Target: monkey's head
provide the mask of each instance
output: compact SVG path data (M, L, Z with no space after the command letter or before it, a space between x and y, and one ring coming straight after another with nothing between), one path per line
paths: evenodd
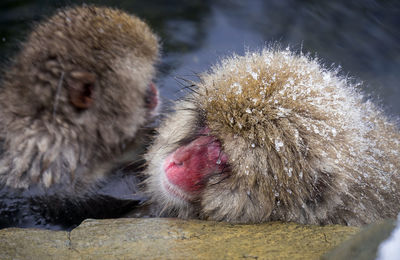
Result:
M132 141L137 132L155 113L158 101L158 92L152 81L155 71L154 66L159 57L159 47L157 38L146 24L138 18L115 9L86 6L62 10L36 26L23 44L11 67L6 71L0 92L0 115L6 150L15 157L30 158L38 151L41 157L29 162L15 162L16 172L6 176L31 176L31 183L50 169L59 172L65 167L69 172L76 173L79 164L91 169L99 163L109 160L122 152L124 146ZM35 173L27 174L27 167L36 168ZM17 187L21 184L10 184ZM57 180L53 179L45 185Z
M1 96L2 112L6 121L4 125L11 131L18 131L22 120L29 121L31 125L39 125L39 131L57 131L71 134L84 145L96 144L99 152L108 152L123 143L133 138L138 128L144 124L152 114L157 105L157 90L152 82L155 71L154 65L159 55L158 40L147 25L138 18L114 9L87 6L62 10L46 21L36 26L24 44L11 69L6 73Z
M315 127L326 135L325 144L329 144L339 130L329 128L329 120L335 120L333 113L320 114L316 103L308 102L309 98L325 100L334 90L331 85L341 84L335 74L322 68L317 61L302 55L297 55L289 51L278 51L271 49L266 49L259 53L248 54L244 57L236 56L224 60L208 73L202 75L200 83L195 83L194 93L176 104L176 112L168 116L160 128L159 133L147 155L148 191L154 202L160 205L161 215L176 215L182 217L198 216L208 219L236 222L258 222L274 219L273 214L291 214L290 211L280 209L292 207L302 211L305 201L318 198L318 191L326 187L329 175L324 180L318 179L315 170L327 171L322 167L331 167L329 161L323 166L319 166L322 151L329 153L331 148L325 148L320 144L321 136L317 131L308 129L311 125L304 120L315 120ZM308 86L315 85L325 89L321 93Z

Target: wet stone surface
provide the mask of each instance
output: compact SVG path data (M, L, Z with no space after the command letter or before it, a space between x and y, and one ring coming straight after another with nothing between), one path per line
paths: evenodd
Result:
M380 222L369 225L362 229L362 231L353 236L322 257L321 259L326 260L356 259L369 260L373 260L377 258L380 244L390 236L396 226L396 222L393 220L386 220ZM394 255L392 259L397 259Z
M317 259L324 254L357 232L360 228L339 226L314 226L275 222L255 225L236 225L206 221L171 219L144 218L138 219L85 220L81 225L70 232L32 229L19 229L13 228L0 230L0 259L144 259L240 259L244 258L255 259Z

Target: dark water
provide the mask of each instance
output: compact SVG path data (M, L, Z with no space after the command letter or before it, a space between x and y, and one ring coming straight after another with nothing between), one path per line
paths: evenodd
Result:
M193 78L194 74L204 71L222 57L233 52L244 53L247 49L256 50L274 40L307 52L315 53L329 64L334 63L341 66L346 74L364 82L364 88L369 96L379 101L391 115L396 116L400 114L400 43L400 1L396 0L323 1L311 0L252 0L248 1L232 0L209 1L197 0L150 0L142 1L86 1L84 2L117 7L139 16L147 21L161 38L163 43L163 58L158 79L158 84L164 97L168 99L175 99L181 95L178 91L180 87L175 77ZM37 21L61 7L82 3L82 1L18 0L2 0L0 6L0 61L6 61L17 48L17 43L28 32L32 22Z
M159 69L157 83L164 98L172 101L185 93L179 91L181 87L175 79L181 77L195 80L195 74L206 70L219 59L234 52L242 54L247 50L257 50L271 42L280 42L283 46L290 45L294 49L300 49L304 52L315 53L329 65L333 63L341 66L344 73L364 82L364 89L368 96L381 104L390 115L396 117L400 115L400 23L400 1L396 0L379 1L367 0L352 1L344 0L333 1L305 0L251 0L247 1L235 0L170 0L166 1L162 0L123 0L119 1L84 1L90 3L121 8L146 20L162 40L163 56ZM82 1L18 0L0 0L0 61L4 66L18 49L18 44L27 34L34 23L51 14L58 8L82 3ZM16 204L16 209L22 204L9 195L11 202L0 201L10 205ZM30 226L32 216L27 214L26 226ZM60 227L50 225L41 227L56 229ZM104 212L104 217L113 217Z

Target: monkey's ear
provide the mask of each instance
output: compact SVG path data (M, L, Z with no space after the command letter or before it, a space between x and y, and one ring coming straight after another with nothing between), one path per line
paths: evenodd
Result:
M68 88L68 93L70 101L72 105L79 109L87 109L92 105L93 101L93 93L95 85L96 79L96 74L85 71L73 71L69 73L67 80Z

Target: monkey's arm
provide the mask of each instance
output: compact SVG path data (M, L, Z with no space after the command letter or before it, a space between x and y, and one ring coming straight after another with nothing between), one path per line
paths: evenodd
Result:
M85 192L79 193L74 196L63 193L56 187L48 189L44 191L38 188L31 188L27 190L17 190L6 186L0 187L0 229L9 227L40 228L54 229L59 230L72 229L88 218L102 219L103 218L114 218L119 217L133 211L137 214L141 215L146 214L146 210L139 206L143 204L147 199L139 190L139 184L141 181L140 174L137 174L138 169L132 166L127 168L123 167L114 170L110 177Z

